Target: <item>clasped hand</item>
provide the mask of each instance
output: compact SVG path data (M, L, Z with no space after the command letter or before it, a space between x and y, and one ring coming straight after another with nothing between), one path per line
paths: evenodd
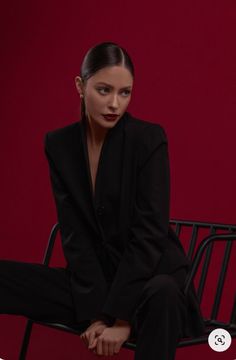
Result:
M126 321L117 319L113 326L109 327L101 320L96 321L89 326L84 333L81 334L80 337L89 350L93 351L96 355L100 355L111 356L115 354L118 354L123 343L129 338L131 330L131 325Z

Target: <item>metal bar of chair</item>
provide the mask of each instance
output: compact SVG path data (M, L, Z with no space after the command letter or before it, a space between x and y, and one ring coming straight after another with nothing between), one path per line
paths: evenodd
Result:
M222 295L223 288L225 281L227 269L231 252L232 242L227 242L226 244L224 257L219 277L216 294L215 299L213 306L211 315L211 319L216 319L216 318L218 314L220 302Z
M199 285L197 291L197 295L200 303L201 303L203 294L203 291L205 286L208 270L212 253L213 249L213 243L211 243L207 249L206 251L205 258L202 268L200 278ZM215 234L216 232L215 227L211 226L210 229L210 234Z

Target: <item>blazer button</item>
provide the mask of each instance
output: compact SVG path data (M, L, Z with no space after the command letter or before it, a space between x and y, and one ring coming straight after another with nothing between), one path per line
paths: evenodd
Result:
M106 208L102 205L101 205L97 207L97 214L100 216L104 214L104 209Z

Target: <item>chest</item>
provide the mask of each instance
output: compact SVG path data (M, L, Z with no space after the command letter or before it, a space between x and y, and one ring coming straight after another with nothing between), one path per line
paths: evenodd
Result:
M106 207L106 214L110 214L114 216L114 211L113 209L118 207L121 199L120 192L123 175L124 155L124 142L122 132L111 135L105 139L103 143L96 147L90 143L88 137L85 142L87 146L84 153L87 158L87 170L90 184L90 188L92 193L95 206L101 206L105 209Z
M123 153L122 138L118 137L112 137L112 141L108 141L104 143L99 147L95 148L89 144L87 140L87 153L88 157L87 161L88 169L93 195L93 199L99 222L106 237L112 238L117 232L117 228L119 220L120 212L121 188L123 169Z
M88 152L89 168L91 177L93 194L94 196L95 192L95 188L96 180L98 169L98 165L100 160L101 150L102 146L94 147L92 147L88 142Z

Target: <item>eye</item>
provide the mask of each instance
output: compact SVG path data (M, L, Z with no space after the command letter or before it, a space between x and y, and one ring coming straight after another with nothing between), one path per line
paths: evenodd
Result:
M101 87L97 88L98 92L103 95L107 94L109 92L109 88L107 87Z
M131 92L130 90L125 90L121 93L126 95L123 96L129 96Z
M110 88L108 87L98 87L97 90L100 94L105 95L109 93L110 92ZM121 92L122 96L126 97L130 95L131 91L127 89L125 90L124 90Z

